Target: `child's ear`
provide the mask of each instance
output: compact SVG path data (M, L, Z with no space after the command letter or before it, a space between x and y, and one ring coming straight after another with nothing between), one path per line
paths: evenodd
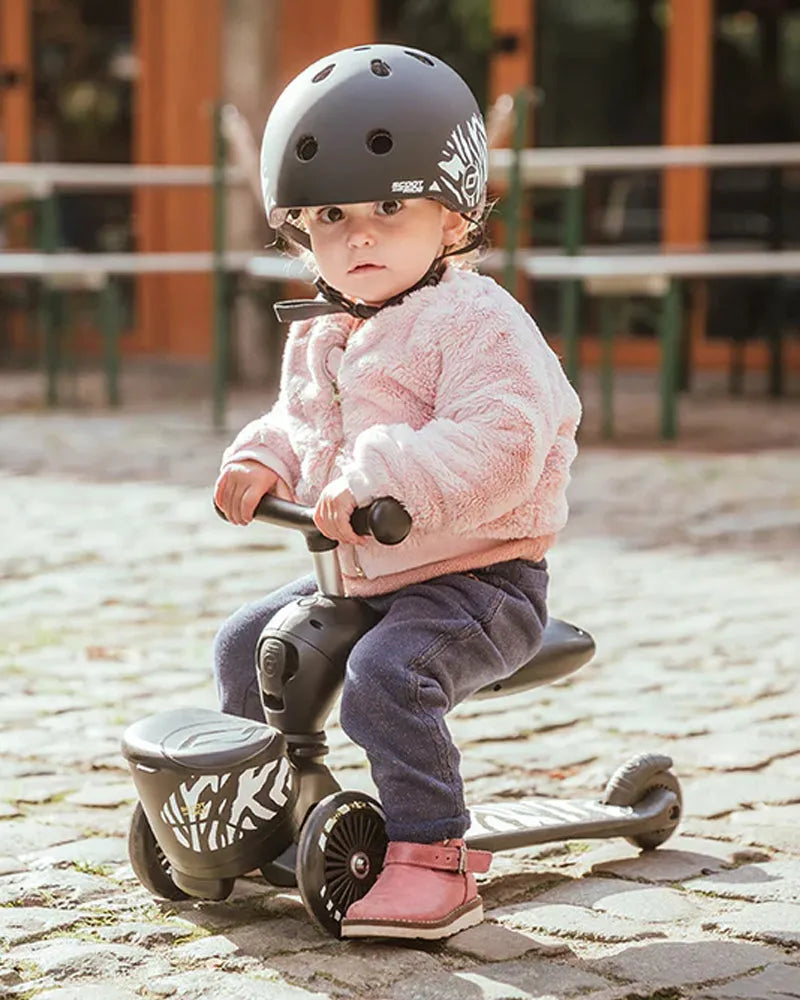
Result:
M443 242L446 247L454 246L461 242L465 236L469 227L469 223L458 213L448 209L444 209L443 230Z

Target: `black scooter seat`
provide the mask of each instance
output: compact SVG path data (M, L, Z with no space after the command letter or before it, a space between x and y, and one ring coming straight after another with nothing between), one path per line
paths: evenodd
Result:
M186 708L166 711L149 716L128 727L122 739L122 753L131 764L157 769L167 768L193 774L222 773L248 763L261 765L284 754L285 744L283 736L269 725L201 708Z
M532 659L518 669L509 677L482 688L471 697L477 699L512 694L538 686L552 683L576 671L591 659L595 651L595 644L591 635L576 626L558 619L550 618L544 631L542 645Z

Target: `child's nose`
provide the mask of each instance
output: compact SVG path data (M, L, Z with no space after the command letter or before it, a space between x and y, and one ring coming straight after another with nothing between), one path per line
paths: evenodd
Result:
M355 249L360 247L371 246L375 244L375 238L370 226L365 222L361 222L355 221L348 231L348 242L349 246Z

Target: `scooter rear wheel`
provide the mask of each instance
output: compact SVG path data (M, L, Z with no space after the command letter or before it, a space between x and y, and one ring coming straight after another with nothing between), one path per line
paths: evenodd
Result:
M675 793L677 800L666 825L657 829L625 838L630 843L642 850L652 850L664 843L676 830L682 814L682 796L679 781L671 771L672 761L669 757L653 754L641 754L631 759L617 769L607 783L603 799L606 804L618 806L633 806L654 790L665 789Z
M154 896L175 901L192 898L174 883L171 876L171 865L157 841L150 826L141 804L137 802L131 820L128 838L128 851L133 871L139 880Z
M341 921L350 905L365 895L375 882L382 868L387 842L384 814L379 804L369 796L355 791L338 791L322 800L311 812L303 827L298 841L297 858L297 882L304 905L312 918L322 930L337 937L341 937Z

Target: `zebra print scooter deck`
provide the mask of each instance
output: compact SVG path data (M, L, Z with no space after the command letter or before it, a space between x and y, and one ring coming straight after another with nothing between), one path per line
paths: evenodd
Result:
M612 806L597 800L578 800L562 801L539 797L477 805L470 808L472 822L465 838L470 847L493 850L513 849L556 840L604 838L619 836L632 837L671 825L677 820L678 796L668 788L656 787L647 792L640 801L631 806Z

